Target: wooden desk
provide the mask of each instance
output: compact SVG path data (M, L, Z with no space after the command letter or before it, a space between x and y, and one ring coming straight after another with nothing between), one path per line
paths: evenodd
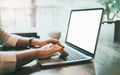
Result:
M96 54L95 59L91 62L85 62L72 64L57 66L42 68L40 66L36 61L34 61L24 66L18 70L17 70L13 73L8 75L120 75L120 43L109 41L110 42L106 41L105 41L101 39L102 40L99 40Z

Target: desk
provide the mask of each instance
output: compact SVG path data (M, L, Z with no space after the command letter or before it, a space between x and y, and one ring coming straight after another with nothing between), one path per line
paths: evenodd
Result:
M42 68L40 66L36 61L34 61L30 63L15 71L14 73L8 75L120 75L120 43L115 42L111 41L108 41L110 42L100 39L102 40L99 40L97 49L95 59L93 61L89 62L85 62L72 64L57 66Z

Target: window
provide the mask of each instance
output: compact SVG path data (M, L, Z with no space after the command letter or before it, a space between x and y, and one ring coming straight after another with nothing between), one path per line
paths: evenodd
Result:
M2 0L4 1L0 1L0 24L5 28L9 28L11 29L20 28L18 29L23 28L29 28L36 27L36 7L35 3L36 5L36 0Z

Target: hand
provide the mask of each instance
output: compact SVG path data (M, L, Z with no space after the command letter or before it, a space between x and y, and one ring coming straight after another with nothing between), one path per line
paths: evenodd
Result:
M50 47L45 46L47 47L43 47L37 50L37 58L39 59L43 59L48 58L54 54L54 53L58 52L62 53L60 54L66 56L69 54L65 51L64 51L63 47L60 46L56 44L55 45L53 44L54 45L49 45Z
M58 40L57 39L53 39L43 40L43 41L39 39L33 39L32 42L32 44L40 47L44 46L50 43L59 45L60 46L64 48L64 46L60 44Z

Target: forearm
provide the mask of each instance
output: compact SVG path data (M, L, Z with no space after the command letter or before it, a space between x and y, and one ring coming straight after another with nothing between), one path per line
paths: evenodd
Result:
M59 44L59 41L56 39L41 40L36 38L35 38L30 41L30 38L27 38L23 39L25 38L20 38L17 42L16 47L26 47L31 45L36 46L37 46L41 47L46 45L50 43L57 44L61 46L63 45Z
M18 68L36 59L43 59L47 58L51 56L55 53L58 52L63 53L61 51L62 49L63 48L57 45L53 46L54 47L46 48L50 45L47 45L41 48L31 50L21 51L16 53L17 62L16 67L17 68Z
M16 52L16 60L17 58L16 68L18 68L36 59L38 59L36 57L37 51L35 50L28 50L24 51Z
M19 39L16 44L16 47L25 47L33 45L34 46L40 46L40 44L42 44L40 40L41 39L35 39L37 38L31 39L31 40L30 42L30 38L19 38Z
M30 45L29 43L29 39L20 38L20 40L19 38L16 44L16 47L26 47Z

